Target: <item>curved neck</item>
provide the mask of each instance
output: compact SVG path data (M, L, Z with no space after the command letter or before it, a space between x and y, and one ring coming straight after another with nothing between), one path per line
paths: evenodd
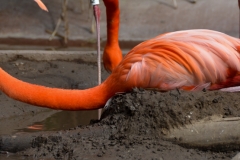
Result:
M118 40L119 24L120 18L119 1L117 0L103 0L106 7L107 21L107 43L110 45L118 45Z
M100 108L104 106L108 99L112 97L116 93L116 89L112 85L108 85L109 81L93 88L88 89L84 90L76 90L66 89L52 88L36 85L24 82L13 77L0 68L0 89L6 94L10 97L16 100L24 102L30 104L39 106L53 109L68 110L91 110Z

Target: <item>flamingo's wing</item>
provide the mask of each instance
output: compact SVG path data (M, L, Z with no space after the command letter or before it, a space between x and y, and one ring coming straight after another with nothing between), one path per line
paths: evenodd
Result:
M134 87L153 88L157 88L160 90L167 90L177 88L190 89L195 89L195 90L221 82L228 78L230 73L240 71L239 54L238 49L240 45L240 41L237 39L216 31L204 30L190 30L186 31L183 31L168 33L147 41L135 47L124 59L118 68L122 68L120 73L122 78Z

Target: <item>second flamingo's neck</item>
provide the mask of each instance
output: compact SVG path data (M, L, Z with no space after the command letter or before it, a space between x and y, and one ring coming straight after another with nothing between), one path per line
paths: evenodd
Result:
M119 26L120 16L119 1L117 0L104 0L104 3L106 7L107 19L107 42L104 51L103 56L103 60L104 66L107 71L112 72L115 67L121 62L122 58L122 54L121 50L119 46L119 39L118 41L119 35Z
M119 4L118 0L104 0L104 3L106 7L107 19L107 43L111 44L109 45L118 44L118 39L119 23L120 10L119 9Z
M39 106L53 109L68 110L90 110L97 109L104 106L108 99L112 97L115 93L114 87L110 86L105 83L102 84L93 88L88 89L84 90L77 90L65 89L51 88L32 84L24 82L13 77L0 68L0 89L6 94L10 97L16 100L30 104Z

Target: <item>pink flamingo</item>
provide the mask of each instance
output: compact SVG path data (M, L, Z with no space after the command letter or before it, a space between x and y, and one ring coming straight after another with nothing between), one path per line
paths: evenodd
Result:
M160 91L168 91L176 88L190 91L195 90L201 90L205 88L209 90L219 90L233 92L240 91L240 62L240 40L238 39L216 31L206 30L188 30L182 31L166 33L144 42L133 48L113 71L111 75L100 85L86 90L78 90L51 88L24 82L13 77L0 68L0 90L13 99L38 106L55 109L68 110L89 110L102 108L109 99L118 92L129 92L134 88L139 88L156 89Z

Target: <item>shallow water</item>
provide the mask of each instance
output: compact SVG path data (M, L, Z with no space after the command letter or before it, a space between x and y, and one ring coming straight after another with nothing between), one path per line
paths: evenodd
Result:
M6 153L7 154L0 154L0 160L7 160L5 159L10 160L21 160L26 159L24 157L12 154L11 155ZM29 157L28 160L30 160Z
M0 128L0 135L7 134L12 134L22 132L50 131L64 130L82 125L88 125L92 119L97 119L97 110L93 111L59 111L50 109L46 109L23 103L17 101L7 97L5 94L1 94L0 97L1 105ZM38 84L51 87L64 88L72 88L83 89L90 88L97 85L97 78L96 74L97 66L92 63L87 63L80 61L39 61L37 62L20 58L15 61L7 62L2 62L1 65L7 72L13 75L22 80L27 81L31 83ZM109 75L106 71L102 71L103 80Z
M43 121L34 123L28 127L17 130L17 132L27 132L46 131L52 131L65 130L79 126L88 125L92 119L97 119L97 110L92 110L94 111L62 111L54 114L44 120Z

